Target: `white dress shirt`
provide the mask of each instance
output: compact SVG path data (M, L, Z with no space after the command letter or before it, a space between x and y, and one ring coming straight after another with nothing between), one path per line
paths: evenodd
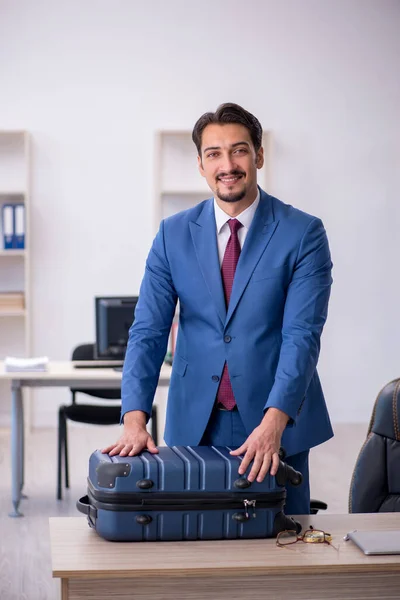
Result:
M221 267L228 240L231 234L228 222L232 217L231 217L221 209L214 198L214 210L215 214L219 261ZM242 226L238 231L238 235L240 246L242 248L260 200L260 192L258 191L256 198L252 204L241 213L234 218L241 222Z

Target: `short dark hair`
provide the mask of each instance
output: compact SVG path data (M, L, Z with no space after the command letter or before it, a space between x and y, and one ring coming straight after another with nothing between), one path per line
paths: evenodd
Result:
M199 156L201 156L201 152L202 134L207 125L212 124L221 124L236 123L242 125L248 129L256 152L259 150L262 144L262 127L258 119L249 112L237 104L233 103L225 103L220 105L214 113L208 112L202 115L197 121L193 129L192 135L192 139L196 146Z

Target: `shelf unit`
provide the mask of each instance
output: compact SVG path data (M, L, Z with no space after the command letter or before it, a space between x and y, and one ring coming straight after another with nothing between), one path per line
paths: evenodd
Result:
M0 318L11 317L26 317L26 313L27 314L25 309L16 309L14 310L0 311ZM2 360L5 359L3 355Z
M26 251L22 249L9 249L5 250L1 249L0 252L0 257L4 256L5 257L16 257L14 256L25 257L26 255Z
M157 231L161 220L177 212L191 207L205 199L211 197L212 193L203 177L199 173L197 163L197 151L191 137L192 132L188 130L161 130L156 133L155 150L155 231ZM258 173L258 181L260 186L267 191L271 191L272 183L272 162L273 140L271 131L265 131L263 135L263 144L265 160L264 166Z
M0 217L0 292L22 292L24 296L24 308L6 309L0 310L0 360L9 355L27 357L31 355L31 304L30 281L30 255L29 251L30 237L30 188L31 164L29 134L22 130L0 130L0 216L4 204L24 204L25 210L25 249L4 249L4 240L2 226L2 221ZM10 389L5 383L0 385L0 427L8 426L10 421Z

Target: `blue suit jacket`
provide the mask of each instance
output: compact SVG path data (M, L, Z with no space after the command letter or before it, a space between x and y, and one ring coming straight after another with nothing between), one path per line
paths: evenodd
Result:
M260 422L267 408L276 407L289 414L290 420L283 435L282 444L290 456L330 439L333 434L316 368L320 347L320 336L326 319L331 283L331 261L327 237L321 220L289 206L260 190L260 202L248 233L238 262L229 306L226 310L218 254L213 199L207 200L162 222L148 257L127 349L122 378L122 418L127 411L140 410L150 414L162 362L165 356L170 328L178 298L180 302L180 322L168 398L165 440L168 445L196 445L200 443L214 405L217 390L225 361L228 365L232 385L239 412L249 435Z

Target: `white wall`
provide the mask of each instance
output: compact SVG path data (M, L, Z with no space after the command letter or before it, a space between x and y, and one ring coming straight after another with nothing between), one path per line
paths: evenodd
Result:
M191 128L199 115L225 101L237 101L257 115L266 129L273 129L276 141L275 178L272 192L284 200L323 218L328 232L335 266L330 316L323 338L320 371L333 420L367 421L376 392L388 380L400 374L398 341L400 337L398 257L399 249L400 86L398 64L400 53L400 4L395 0L252 0L154 1L147 2L94 0L50 1L11 0L0 2L0 128L25 128L33 134L33 326L34 354L47 354L53 359L67 359L74 344L94 339L93 297L97 294L133 294L138 291L146 255L153 236L153 137L157 128ZM34 424L56 423L56 402L68 399L66 390L36 392Z

